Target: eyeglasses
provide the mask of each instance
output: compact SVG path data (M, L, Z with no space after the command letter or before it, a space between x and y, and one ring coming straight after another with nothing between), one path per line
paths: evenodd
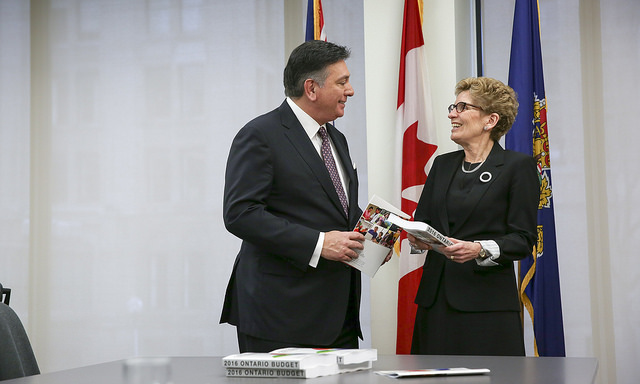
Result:
M462 113L464 111L469 107L474 107L483 110L483 108L479 106L474 105L464 102L459 102L456 104L452 104L448 106L448 111L450 114L453 110L455 108L458 113Z

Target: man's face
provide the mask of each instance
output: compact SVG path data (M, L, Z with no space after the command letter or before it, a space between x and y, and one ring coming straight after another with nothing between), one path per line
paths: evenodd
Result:
M336 119L343 116L347 98L353 96L354 91L349 81L350 75L346 64L343 60L327 66L328 74L323 86L315 88L316 94L316 109L322 124Z

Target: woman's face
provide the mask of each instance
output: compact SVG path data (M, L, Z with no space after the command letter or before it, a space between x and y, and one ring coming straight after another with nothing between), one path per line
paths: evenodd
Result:
M454 105L458 105L458 103L467 103L466 107L459 113L457 108L455 107L449 112L448 117L451 121L451 140L460 145L471 144L480 140L483 133L483 129L487 121L487 116L477 105L471 97L468 91L462 91L457 97Z

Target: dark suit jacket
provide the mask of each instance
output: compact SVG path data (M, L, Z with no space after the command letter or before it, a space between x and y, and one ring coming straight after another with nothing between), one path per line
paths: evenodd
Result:
M450 227L446 200L451 180L463 161L464 151L457 151L439 156L435 159L420 199L415 215L415 220L426 222L447 236L462 240L495 240L500 248L501 254L497 262L501 265L488 267L480 266L474 261L459 264L446 259L442 254L432 251L427 254L422 277L415 302L420 306L428 307L433 304L442 278L444 275L444 289L448 302L453 308L463 311L519 311L520 307L518 299L513 262L530 255L537 236L537 209L539 201L539 178L534 159L521 153L505 150L496 142L491 152L481 169L477 171L477 179L466 199L460 202L466 215L455 220L455 228ZM479 178L484 171L491 173L491 180L483 183Z
M299 344L326 345L334 341L342 328L348 308L352 309L351 315L358 319L361 284L359 272L345 264L320 258L316 269L308 265L320 232L353 230L361 213L358 207L358 178L349 154L346 137L328 123L327 128L348 178L349 216L345 214L323 161L286 101L280 107L251 121L239 131L231 147L226 170L224 197L224 221L227 229L243 241L235 262L227 290L221 320L237 326L239 331L256 337Z

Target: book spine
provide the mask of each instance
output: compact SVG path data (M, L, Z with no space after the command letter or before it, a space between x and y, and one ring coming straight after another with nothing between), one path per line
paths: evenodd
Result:
M223 360L223 366L227 368L236 368L259 369L300 369L299 361L277 360L250 360L246 359L230 360Z
M307 378L307 372L303 369L289 369L267 368L226 368L226 376L231 377L251 377L274 378Z

